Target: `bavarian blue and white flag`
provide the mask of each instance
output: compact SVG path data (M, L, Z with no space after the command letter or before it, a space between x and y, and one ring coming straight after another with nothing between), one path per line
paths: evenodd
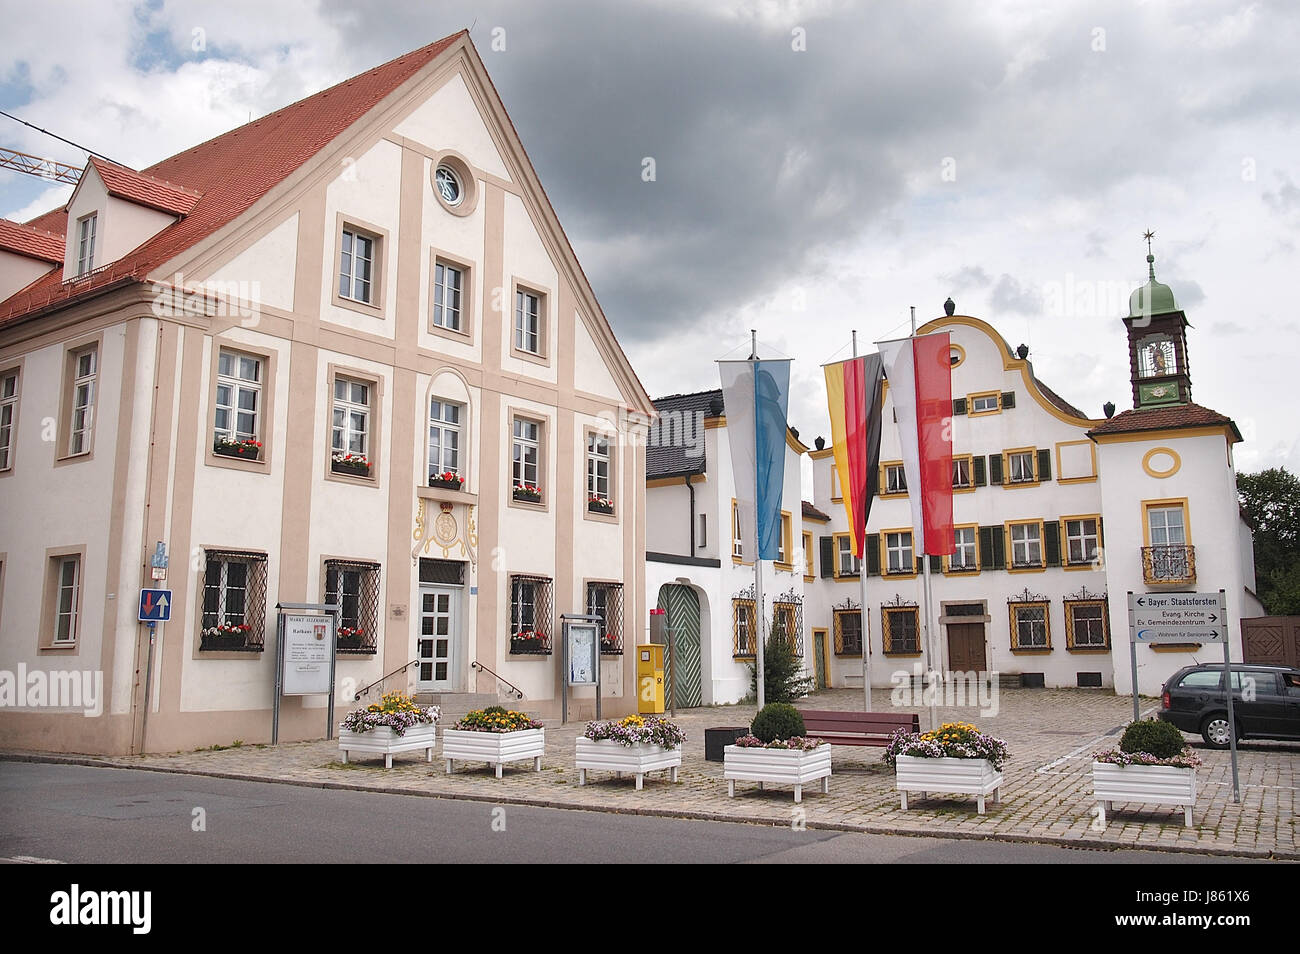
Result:
M783 492L790 370L790 359L766 360L719 361L728 437L740 523L744 563L752 562L756 553L763 560L777 560L781 541L781 505ZM759 540L755 547L755 529Z

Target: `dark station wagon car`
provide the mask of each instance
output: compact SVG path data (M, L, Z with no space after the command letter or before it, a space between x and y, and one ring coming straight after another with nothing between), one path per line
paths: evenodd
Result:
M1252 664L1231 664L1231 677L1235 726L1238 739L1300 740L1300 670L1287 667ZM1202 664L1180 669L1162 686L1160 719L1171 723L1184 732L1201 734L1208 746L1221 749L1229 747L1230 735L1223 683L1223 665Z

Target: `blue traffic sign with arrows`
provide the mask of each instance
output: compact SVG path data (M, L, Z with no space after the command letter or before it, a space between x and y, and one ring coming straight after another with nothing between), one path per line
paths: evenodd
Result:
M140 595L139 614L137 618L141 621L169 621L172 598L172 591L163 589L142 589Z

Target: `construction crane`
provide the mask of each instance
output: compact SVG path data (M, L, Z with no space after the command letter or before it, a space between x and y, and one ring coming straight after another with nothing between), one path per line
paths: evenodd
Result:
M36 156L0 147L0 168L5 168L44 178L52 181L75 185L79 182L83 169L50 159Z

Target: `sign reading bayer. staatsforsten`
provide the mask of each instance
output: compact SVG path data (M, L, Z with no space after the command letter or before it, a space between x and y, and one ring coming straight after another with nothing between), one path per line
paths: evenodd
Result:
M1150 593L1129 595L1129 609L1130 625L1135 641L1142 643L1209 643L1225 641L1227 635L1225 612L1221 593Z

